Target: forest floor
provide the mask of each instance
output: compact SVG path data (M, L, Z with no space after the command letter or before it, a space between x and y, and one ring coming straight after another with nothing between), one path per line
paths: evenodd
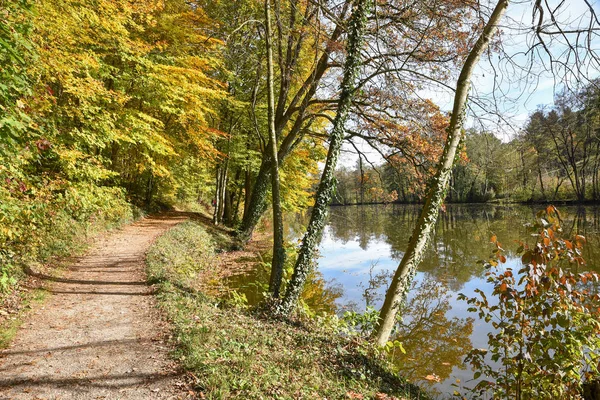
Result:
M10 346L0 352L0 399L184 399L191 395L183 372L169 356L169 326L155 305L152 288L146 285L145 254L156 237L187 218L183 213L169 213L161 216L150 217L100 237L85 255L79 258L57 277L42 271L27 271L44 282L44 289L50 294L44 302L35 306L26 317Z

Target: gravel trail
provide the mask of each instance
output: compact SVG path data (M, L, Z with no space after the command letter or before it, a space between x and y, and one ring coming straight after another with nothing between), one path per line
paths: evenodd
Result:
M155 238L186 218L181 214L169 213L161 216L149 217L99 238L86 255L78 258L59 279L31 272L46 281L50 296L42 305L37 305L27 317L9 348L0 352L0 399L182 399L189 397L182 374L168 355L169 349L166 339L168 326L155 306L155 300L150 287L145 284L145 253Z

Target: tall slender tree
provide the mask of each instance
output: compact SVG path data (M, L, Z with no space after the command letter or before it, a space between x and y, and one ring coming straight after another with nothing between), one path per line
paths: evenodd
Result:
M470 52L461 70L457 83L451 120L448 129L448 138L436 174L433 179L416 227L410 240L406 251L387 291L385 300L381 310L374 336L376 342L380 345L387 343L396 321L396 314L406 295L407 290L426 249L426 245L433 233L441 205L445 197L447 188L458 147L463 135L463 126L471 77L474 69L484 51L486 51L492 38L498 29L499 23L505 13L510 0L499 0L476 43Z
M289 14L286 21L283 16L281 8L288 3L280 2L276 10L277 29L276 36L277 63L279 68L278 91L275 103L275 133L279 140L278 159L280 163L299 145L312 124L320 117L319 105L328 104L328 100L323 102L315 97L321 81L332 66L331 58L336 49L332 44L337 42L344 31L346 11L351 0L344 0L332 28L329 33L318 18L329 18L337 13L322 13L323 6L314 2L308 2L302 6L289 6ZM249 240L256 225L267 208L267 196L270 179L272 158L270 151L264 151L261 162L239 230L239 238L243 241ZM306 65L303 61L312 58L312 64ZM312 55L305 57L307 53Z
M356 0L349 23L349 32L347 46L347 56L344 67L344 71L337 111L332 128L327 158L316 195L315 205L312 210L310 220L294 267L294 271L279 310L284 314L289 314L296 305L305 282L313 264L314 252L325 224L328 207L331 201L335 187L334 182L334 174L344 136L344 128L350 110L352 98L354 94L356 81L361 63L361 48L363 44L367 20L372 0Z
M268 113L269 147L271 159L272 206L273 214L273 254L271 270L269 290L275 298L279 297L280 288L282 280L285 257L285 250L283 246L283 225L280 192L279 167L277 149L277 140L275 128L274 76L273 69L272 35L271 18L271 0L265 0L265 24L266 30L265 39L267 58L267 81Z
M470 2L437 0L429 1L413 1L391 0L379 4L367 23L363 65L357 78L357 89L352 104L352 126L362 132L390 130L390 119L398 118L395 123L402 124L410 113L419 114L416 110L422 108L424 103L415 92L417 88L430 82L446 82L450 77L454 59L463 57L468 44L479 29L472 29L475 24L473 6ZM338 41L348 30L346 7L353 2L347 0L343 2L307 2L303 18L278 16L274 42L275 58L280 70L276 95L276 131L279 142L278 156L280 164L311 131L311 122L326 120L333 123L332 114L336 111L338 99L328 87L337 76L343 74L341 56L343 48ZM270 152L263 152L263 157L240 229L240 238L245 241L249 239L253 229L265 210L270 170ZM309 68L298 68L297 54L314 58ZM314 32L314 36L303 38L294 33L291 37L288 32ZM414 116L415 125L423 125L423 114ZM307 26L303 29L288 29L294 26ZM439 38L445 38L450 44L442 44ZM288 2L279 2L284 11ZM305 5L300 6L291 9L302 10ZM368 139L375 139L373 132Z

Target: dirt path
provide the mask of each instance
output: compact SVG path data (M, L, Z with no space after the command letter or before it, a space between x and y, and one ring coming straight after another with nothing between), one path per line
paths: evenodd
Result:
M184 399L187 391L175 364L169 358L165 338L167 327L155 308L151 289L145 284L144 261L145 252L156 237L185 218L180 215L170 214L162 217L147 218L98 240L86 255L77 260L62 278L40 277L47 280L51 297L29 315L9 348L0 352L0 399Z

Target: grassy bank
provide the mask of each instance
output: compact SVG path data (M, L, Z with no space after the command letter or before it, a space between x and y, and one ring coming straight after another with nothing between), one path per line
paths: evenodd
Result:
M158 239L147 255L149 281L157 286L161 305L172 322L177 349L175 355L194 378L196 388L208 399L241 398L299 399L304 398L351 399L408 399L427 398L418 389L397 375L379 352L356 337L339 334L344 325L334 317L317 320L276 321L239 303L209 297L198 290L198 281L206 269L215 268L213 239L202 226L195 222L187 222L173 229Z

